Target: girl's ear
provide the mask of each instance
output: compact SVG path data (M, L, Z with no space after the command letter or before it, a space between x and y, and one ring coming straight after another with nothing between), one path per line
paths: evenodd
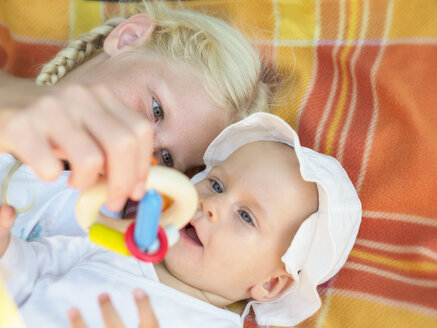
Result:
M142 44L144 42L150 37L154 30L156 25L152 18L145 14L137 14L130 17L115 27L105 39L103 47L105 53L111 56L120 51L125 47L129 45L133 46Z
M270 278L270 279L259 283L250 288L249 292L251 297L256 300L261 301L268 301L275 298L279 296L287 289L292 285L293 279L291 275L285 271Z

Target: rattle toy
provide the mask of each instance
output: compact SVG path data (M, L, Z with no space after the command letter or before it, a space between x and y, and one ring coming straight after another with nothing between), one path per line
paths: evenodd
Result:
M76 204L76 217L79 225L88 232L91 240L96 243L111 250L127 256L131 255L143 261L157 263L163 259L169 246L173 245L179 238L179 229L186 225L194 214L198 203L197 192L188 178L177 170L162 166L152 166L145 186L146 194L140 202L136 219L116 219L105 216L98 211L105 202L107 197L107 185L105 181L99 183L91 189L85 191L80 195Z

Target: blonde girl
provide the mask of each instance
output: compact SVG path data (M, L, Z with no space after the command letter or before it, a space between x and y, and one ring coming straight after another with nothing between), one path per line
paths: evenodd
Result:
M73 41L42 69L36 80L41 87L37 87L25 80L16 78L0 72L0 151L11 153L33 168L37 176L45 180L53 180L63 171L59 158L67 159L73 170L69 182L72 187L82 189L93 185L103 170L109 179L108 204L111 210L120 210L127 198L138 199L143 195L143 187L149 167L149 159L153 152L161 163L185 171L201 166L203 153L208 145L223 128L253 112L267 110L269 94L267 86L263 81L263 71L258 54L238 31L221 20L196 12L180 9L171 9L163 4L144 2L141 12L127 18L114 18Z

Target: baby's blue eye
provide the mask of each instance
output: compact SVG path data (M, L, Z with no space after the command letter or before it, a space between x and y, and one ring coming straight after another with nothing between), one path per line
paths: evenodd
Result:
M161 118L165 115L164 114L163 110L161 106L154 97L153 99L152 105L153 113L154 117L157 118Z
M223 191L221 186L215 181L211 181L211 185L215 192L220 193L224 192Z
M254 225L253 220L252 221L251 217L246 211L242 210L240 212L239 210L240 217L246 222L250 224Z

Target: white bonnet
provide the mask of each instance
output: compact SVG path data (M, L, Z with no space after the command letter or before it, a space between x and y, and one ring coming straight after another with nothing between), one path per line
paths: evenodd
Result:
M288 249L281 259L284 263L288 272L292 275L295 280L293 284L286 292L276 299L268 302L254 301L249 302L244 313L243 318L248 312L251 305L253 307L258 325L291 326L296 325L316 312L321 307L321 301L317 291L317 286L325 282L335 275L345 263L355 241L361 220L361 204L354 187L347 174L337 160L329 156L318 153L308 148L301 146L297 134L287 123L277 116L266 113L255 113L223 130L210 145L204 154L205 170L193 177L192 182L197 183L206 177L211 168L222 162L241 146L256 141L274 141L284 143L294 148L299 161L301 175L305 180L316 182L319 196L319 206L318 211L305 220L299 228Z

